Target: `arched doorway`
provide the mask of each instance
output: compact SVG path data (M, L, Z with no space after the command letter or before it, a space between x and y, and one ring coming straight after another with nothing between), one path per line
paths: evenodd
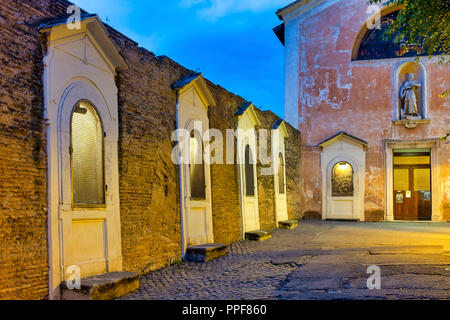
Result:
M275 184L276 188L275 192L276 200L276 214L277 222L282 221L288 220L287 205L286 189L285 166L284 158L282 153L280 152L278 156L277 167L275 178L276 183Z
M259 230L260 226L259 218L258 205L258 198L256 188L256 159L251 147L249 144L246 144L244 152L244 162L241 166L241 170L243 174L243 181L242 185L243 189L243 201L244 223L244 228L245 232Z
M180 131L178 136L179 142L182 146L179 151L180 163L180 204L182 223L182 252L185 259L187 248L214 243L211 188L211 177L209 161L207 162L204 156L204 137L209 128L208 107L216 105L200 73L187 76L190 81L181 80L174 85L178 95L178 102L176 107L177 127Z
M239 179L241 206L242 228L242 237L245 238L245 233L260 230L258 193L257 163L257 144L256 127L261 124L257 116L252 103L246 101L236 113L238 117L236 137L237 137L237 160L239 172Z
M184 205L182 209L183 222L184 226L184 235L186 243L186 248L197 245L212 243L213 239L212 209L211 202L210 175L210 166L205 163L204 158L203 134L206 128L202 121L192 119L187 121L186 129L189 133L186 151L182 156L187 158L190 161L183 161L182 165L182 195L184 199ZM199 126L194 128L196 122ZM207 121L207 118L203 120Z
M57 244L61 253L60 267L61 271L61 279L65 280L69 275L66 270L71 266L79 266L81 278L122 269L121 249L120 214L118 182L117 143L117 123L111 117L111 110L97 88L87 80L74 81L67 87L63 94L58 108L57 127L55 134L57 138L57 147L55 161L51 162L52 173L59 173L51 177L51 181L59 192L52 192L51 197L60 205L54 206L58 213L59 237L52 233L52 247Z

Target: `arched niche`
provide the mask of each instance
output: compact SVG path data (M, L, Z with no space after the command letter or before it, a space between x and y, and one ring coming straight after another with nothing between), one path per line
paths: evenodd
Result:
M186 131L180 135L180 143L185 143L184 138L189 140L185 147L181 148L179 156L180 160L180 187L182 227L182 254L185 259L187 248L199 245L213 244L214 240L213 219L212 212L211 179L210 165L204 161L204 137L209 128L208 109L217 105L201 73L190 72L171 87L177 92L177 103L176 107L177 129Z
M255 106L250 102L244 102L235 114L237 122L237 149L238 173L240 189L241 213L243 236L244 239L245 233L255 231L260 229L258 192L257 160L257 136L256 131L261 125L255 110Z
M364 221L365 217L364 212L364 179L366 164L366 159L367 142L344 132L340 132L335 135L327 139L318 145L321 150L322 195L322 219L332 219L355 220Z
M412 120L420 120L428 118L427 91L427 75L425 67L420 63L415 62L417 61L410 60L399 64L395 71L394 77L395 83L395 88L394 97L395 103L394 116L395 120L403 120L407 121ZM411 81L411 77L418 85L413 88L417 106L417 115L409 115L407 109L407 105L405 109L405 99L408 99L405 95L405 90L408 86L406 85Z
M57 299L62 295L58 285L72 275L69 267L75 265L80 267L81 277L85 277L122 270L122 258L119 183L118 158L118 102L115 78L117 71L127 70L127 65L102 23L97 16L89 16L80 20L80 29L68 29L64 20L55 20L39 27L39 31L47 37L47 48L44 60L44 73L43 77L45 114L47 122L48 194L48 221L49 299ZM82 171L87 168L87 163L74 159L70 154L77 149L74 137L73 113L85 114L87 106L79 106L79 101L88 101L95 109L98 118L97 139L102 146L95 148L99 164L97 168L102 171L97 177L99 192L100 196L98 200L73 198L72 183L75 165ZM88 143L80 136L79 146L87 147ZM79 128L79 133L88 133L86 128ZM75 110L76 106L82 109Z

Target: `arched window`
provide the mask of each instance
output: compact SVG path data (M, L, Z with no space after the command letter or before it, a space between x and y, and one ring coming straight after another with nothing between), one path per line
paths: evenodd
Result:
M205 199L206 195L205 188L206 188L205 177L205 172L203 156L203 147L202 140L200 134L196 131L192 129L190 139L190 162L189 166L190 178L190 190L192 199Z
M278 178L279 194L284 194L285 192L285 171L284 160L282 155L280 152L279 156L278 167Z
M393 21L397 18L399 11L395 11L382 17L379 26L368 30L363 37L358 49L357 56L353 58L356 60L364 60L381 59L427 55L426 51L421 49L420 44L411 43L408 47L408 52L403 52L402 48L405 42L405 39L396 39L399 37L394 36L387 40L382 37ZM436 54L441 54L441 52L437 52Z
M345 162L338 162L333 168L332 192L332 196L336 197L353 196L354 187L353 186L353 168L349 163Z
M103 139L104 135L101 121L97 112L93 105L86 101L81 101L73 108L71 123L71 145L70 149L71 153L72 177L72 189L73 205L78 206L92 206L105 205L105 184L104 161L104 143Z
M254 167L252 153L251 149L249 145L247 145L245 149L245 178L246 192L246 196L255 196L254 171Z

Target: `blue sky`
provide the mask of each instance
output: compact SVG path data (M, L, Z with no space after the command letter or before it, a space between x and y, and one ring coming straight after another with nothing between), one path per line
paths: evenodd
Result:
M157 55L166 55L189 69L203 72L204 76L213 82L250 101L263 110L270 110L283 117L284 85L284 48L271 30L281 22L275 15L276 10L289 4L294 0L120 0L72 0L75 4L92 13L98 13L101 19Z

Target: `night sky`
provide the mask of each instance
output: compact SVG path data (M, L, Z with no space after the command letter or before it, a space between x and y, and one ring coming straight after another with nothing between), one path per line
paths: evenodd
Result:
M157 55L166 55L177 62L190 69L203 72L204 77L251 102L263 110L271 110L283 118L284 74L284 48L271 29L282 23L275 14L276 10L290 4L294 0L169 0L165 1L145 0L72 0L75 4L92 13L97 13L102 20Z

